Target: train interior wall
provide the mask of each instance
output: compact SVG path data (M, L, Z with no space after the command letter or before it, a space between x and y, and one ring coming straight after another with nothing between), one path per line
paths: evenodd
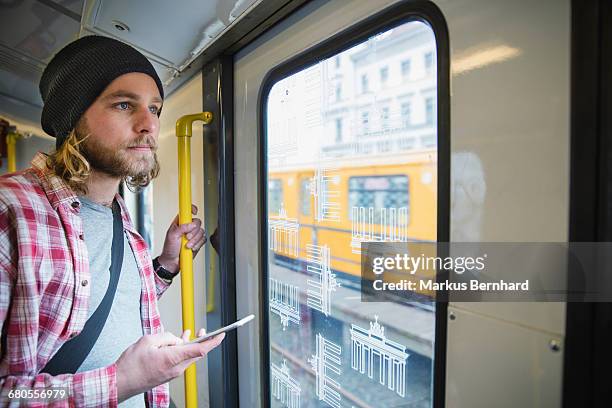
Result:
M503 47L513 48L517 54L500 62L451 73L451 240L497 242L566 242L568 237L569 173L570 2L566 1L516 1L436 1L449 27L451 68L477 51ZM450 407L500 406L558 407L561 403L563 353L550 350L550 341L562 343L565 331L565 305L560 303L454 303L448 306L455 319L448 322L446 382L446 404ZM240 52L235 58L236 165L235 188L242 198L236 205L236 260L238 280L239 315L256 309L260 301L252 290L258 268L258 249L251 244L257 242L261 221L252 216L257 204L257 135L253 124L259 121L256 102L265 75L275 66L393 3L388 1L350 3L314 1ZM251 354L249 345L262 340L253 326L239 334L241 400L257 400L259 387L242 369L268 363ZM472 222L463 222L465 213Z

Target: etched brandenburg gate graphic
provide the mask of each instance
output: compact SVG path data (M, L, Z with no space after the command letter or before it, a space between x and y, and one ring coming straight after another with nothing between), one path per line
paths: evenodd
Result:
M299 224L296 218L289 218L283 204L282 203L278 216L271 216L268 223L269 239L269 249L281 254L299 257Z
M299 408L300 404L301 388L299 384L290 374L289 368L287 366L285 359L280 367L272 363L271 366L272 392L273 396L287 407L290 408Z
M372 380L374 372L374 367L377 366L379 370L379 383L383 385L387 384L388 389L393 390L403 398L405 395L405 384L406 360L409 355L406 351L406 347L390 340L385 337L384 328L378 322L378 316L375 316L375 322L370 322L370 330L366 330L352 323L350 332L352 344L351 348L352 360L352 368L362 374L367 373L368 377ZM375 359L378 359L377 365Z
M351 242L352 252L356 254L361 254L361 242L408 242L408 207L394 208L384 208L376 209L373 207L352 207L351 212L352 229Z
M273 278L269 278L269 302L270 312L279 315L284 331L287 328L290 322L299 325L301 320L300 316L299 287L291 284L285 283Z

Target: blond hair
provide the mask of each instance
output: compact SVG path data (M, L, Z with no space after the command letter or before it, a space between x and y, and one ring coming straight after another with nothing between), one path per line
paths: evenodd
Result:
M87 194L87 187L86 182L91 173L91 166L83 153L81 144L90 134L80 134L75 127L68 135L61 146L48 155L46 163L48 167L54 171L56 175L63 179L66 183L76 194L83 195ZM135 176L127 176L122 179L130 191L137 192L141 189L149 185L152 180L158 175L160 168L159 163L155 157L155 164L151 170L146 174L142 174Z

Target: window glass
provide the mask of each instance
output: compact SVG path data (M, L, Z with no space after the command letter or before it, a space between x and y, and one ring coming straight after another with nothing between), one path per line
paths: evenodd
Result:
M369 112L364 110L361 114L361 133L365 135L369 133Z
M398 176L385 176L351 177L349 180L349 208L374 208L374 213L380 213L383 208L405 208L409 211L409 199L408 178L404 175ZM378 218L373 221L378 224L382 221Z
M278 179L270 179L268 182L268 211L271 213L280 213L281 207L283 196L282 180Z
M424 62L426 74L431 75L433 71L433 52L427 52L424 57Z
M362 93L364 93L368 92L369 88L368 77L367 75L362 75L361 77L361 81Z
M310 179L302 179L300 185L300 190L301 214L305 216L311 216L311 206L310 183Z
M430 125L433 124L434 120L434 113L435 109L434 104L434 99L433 97L429 97L425 99L425 120L426 124Z
M336 126L336 142L339 143L342 141L342 119L340 118L336 118L335 122Z
M410 127L411 123L411 105L409 102L405 102L401 104L401 111L402 125L405 129L406 128Z
M410 22L382 32L325 60L321 60L273 83L268 94L264 97L266 121L264 144L268 187L268 216L264 228L268 238L267 258L269 342L270 407L427 407L432 405L432 396L435 332L435 304L428 293L418 293L408 302L405 298L374 303L362 303L359 288L361 243L393 237L401 241L436 241L437 221L437 127L435 122L437 78L435 74L418 81L403 80L410 72L410 59L436 47L432 28L421 22ZM338 78L342 78L342 103L338 104ZM435 57L432 53L430 70L435 73ZM378 87L378 80L395 86ZM434 121L431 126L421 126L428 120ZM405 231L399 234L383 234L392 231Z
M381 126L382 130L388 130L390 127L390 108L386 106L381 109Z
M380 77L381 85L384 86L385 86L387 81L389 77L389 71L388 67L384 67L380 69Z
M411 67L411 63L410 59L408 59L401 62L401 70L402 76L406 79L408 79L410 76Z

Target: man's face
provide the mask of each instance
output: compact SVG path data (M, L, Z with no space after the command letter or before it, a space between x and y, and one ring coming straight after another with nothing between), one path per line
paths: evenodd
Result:
M80 135L89 135L82 143L82 150L93 169L117 178L132 177L149 173L157 163L156 153L159 130L159 120L158 113L162 105L162 100L155 82L150 76L142 73L127 73L115 79L86 111L77 129Z

